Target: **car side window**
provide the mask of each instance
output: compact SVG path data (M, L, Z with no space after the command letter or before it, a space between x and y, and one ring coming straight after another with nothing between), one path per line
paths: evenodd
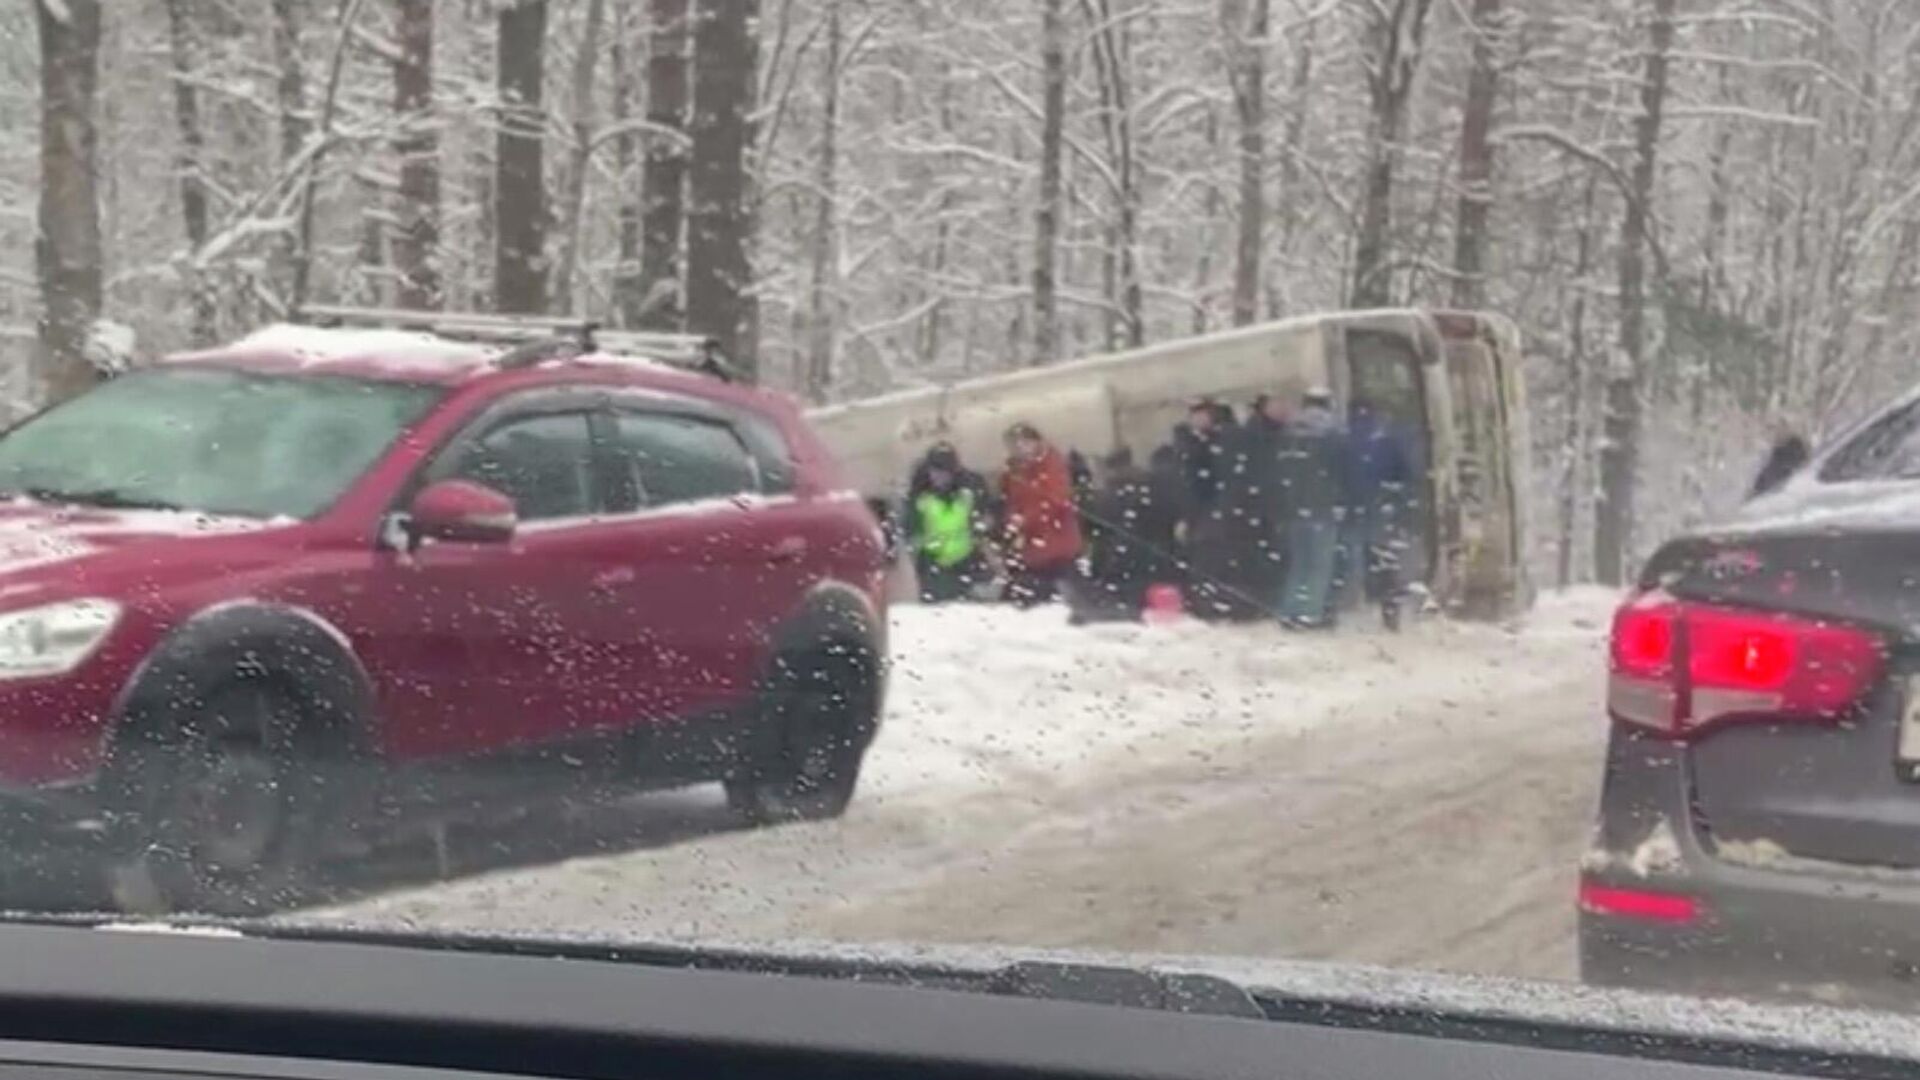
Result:
M1920 404L1913 404L1883 418L1865 429L1830 459L1820 472L1820 479L1829 482L1920 478Z
M675 414L647 412L619 412L616 417L616 434L612 451L626 465L636 487L639 506L653 507L759 491L759 478L752 456L731 427L719 422Z
M495 425L467 448L449 477L476 481L513 498L521 520L528 521L590 515L596 509L591 478L592 442L586 413L567 413L518 417Z

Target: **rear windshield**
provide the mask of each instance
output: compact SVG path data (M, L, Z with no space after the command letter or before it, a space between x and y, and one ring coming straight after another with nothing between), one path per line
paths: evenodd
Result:
M328 506L445 393L444 388L323 376L265 375L221 369L177 368L126 375L29 419L0 438L0 494L102 506L190 510L251 517L310 517Z

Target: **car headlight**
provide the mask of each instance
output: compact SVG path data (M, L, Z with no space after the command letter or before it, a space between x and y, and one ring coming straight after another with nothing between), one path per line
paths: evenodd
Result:
M0 614L0 679L55 675L71 671L87 658L112 629L121 615L120 605L103 599L84 599Z

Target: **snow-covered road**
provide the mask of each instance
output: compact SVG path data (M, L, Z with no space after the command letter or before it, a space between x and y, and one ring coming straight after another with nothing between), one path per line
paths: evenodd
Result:
M1061 610L896 608L892 699L853 810L840 822L736 831L711 791L653 797L620 811L646 820L614 852L397 892L317 914L329 919L480 929L586 929L656 938L940 942L1324 958L1547 977L1572 975L1572 872L1597 792L1604 727L1598 707L1607 595L1591 592L1548 597L1520 629L1425 623L1398 637L1352 630L1329 636L1291 636L1271 627L1066 627Z

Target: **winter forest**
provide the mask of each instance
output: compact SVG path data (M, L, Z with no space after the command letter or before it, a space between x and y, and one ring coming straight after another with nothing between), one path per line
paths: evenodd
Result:
M0 350L15 411L83 389L116 354L147 356L239 334L306 302L590 314L620 325L710 333L765 382L823 402L1317 310L1388 305L1488 307L1515 318L1527 338L1540 581L1612 580L1662 534L1711 510L1744 485L1773 432L1791 426L1816 437L1913 380L1920 262L1920 5L1908 0L107 0L36 0L0 11L0 114L13 151L0 158Z

